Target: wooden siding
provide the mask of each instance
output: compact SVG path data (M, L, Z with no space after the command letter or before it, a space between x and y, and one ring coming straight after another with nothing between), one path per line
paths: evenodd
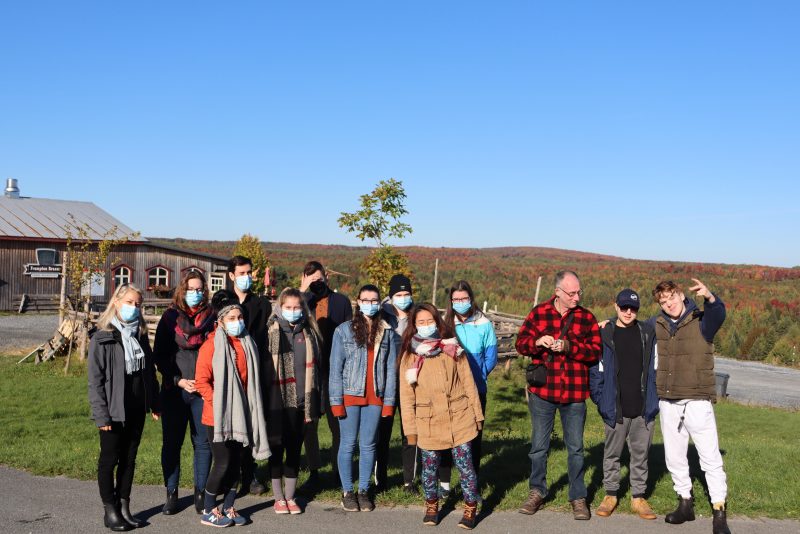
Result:
M95 298L98 304L106 303L114 290L112 268L123 263L133 270L132 282L145 291L145 299L150 300L157 298L153 292L147 290L147 270L158 265L166 267L169 271L169 287L175 288L179 282L184 270L191 267L195 267L204 271L207 281L211 273L224 262L190 252L181 252L161 249L146 243L122 245L114 249L106 265L105 296ZM20 295L25 294L32 300L52 301L52 295L60 294L61 278L35 278L23 274L25 263L37 263L36 248L51 248L58 251L58 263L63 263L64 259L65 243L12 240L0 240L0 310L7 311L14 310L14 300L18 305Z

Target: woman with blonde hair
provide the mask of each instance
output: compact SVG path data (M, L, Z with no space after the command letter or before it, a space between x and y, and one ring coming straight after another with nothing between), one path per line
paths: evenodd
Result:
M145 321L140 312L143 299L142 291L132 284L123 284L116 289L106 309L99 317L96 331L90 339L88 363L88 394L93 418L99 430L100 448L97 477L100 495L105 508L104 525L114 531L126 531L142 526L142 522L131 514L129 506L136 458L147 412L151 411L154 420L158 420L160 411L156 374Z
M266 379L264 383L269 385L269 400L268 433L271 455L269 461L269 469L275 501L274 510L276 514L298 514L303 512L294 499L304 435L304 426L317 421L322 413L322 402L319 375L319 365L322 337L316 322L301 292L294 288L285 288L278 298L278 308L267 323L267 345L272 365L265 364ZM285 489L280 485L283 476Z

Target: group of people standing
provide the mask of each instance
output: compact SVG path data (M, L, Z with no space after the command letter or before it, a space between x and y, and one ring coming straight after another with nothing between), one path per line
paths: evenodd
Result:
M252 293L252 261L238 255L229 261L228 273L233 289L217 291L210 300L205 277L196 271L186 274L158 325L152 351L141 311L143 292L129 283L117 287L90 341L89 399L101 440L98 478L106 528L124 532L144 524L130 511L130 496L136 455L147 412L162 423L162 466L166 491L164 515L177 514L181 451L188 425L193 449L194 507L204 525L225 527L249 522L234 508L237 492L263 493L267 488L256 476L255 461L266 460L276 514L298 514L303 512L295 497L303 446L310 472L308 485L318 488L321 462L317 432L319 420L324 413L332 434L333 466L341 485L344 511L373 511L375 491L387 489L390 442L396 410L401 420L404 491L415 495L418 464L426 503L425 524L437 524L439 500L449 494L452 465L457 468L466 505L460 527L474 528L479 497L477 478L488 376L497 362L497 342L491 322L477 309L470 284L460 280L451 290L452 300L444 318L432 304L414 303L411 281L401 273L391 278L386 298L374 284L359 288L354 309L347 297L329 289L324 266L313 260L304 267L300 287L283 289L273 310L269 299ZM353 457L358 446L358 474L353 474ZM161 374L161 390L155 371Z
M418 464L425 505L424 524L438 524L440 500L449 494L452 465L456 467L465 504L459 527L474 528L480 496L478 480L487 397L487 379L497 362L497 339L491 322L478 308L469 282L453 283L444 317L432 303L414 303L411 281L401 273L392 277L386 298L374 284L359 288L354 309L348 298L330 289L323 266L314 260L304 266L300 287L283 289L273 310L268 298L252 293L252 261L236 255L227 268L233 291L218 290L211 300L203 274L190 271L176 289L172 304L159 321L152 351L141 310L143 293L130 283L117 288L90 341L89 399L100 440L98 480L106 528L122 532L143 525L129 510L135 458L147 413L162 421L162 465L166 494L163 514L177 513L181 450L188 424L194 453L194 507L204 525L225 527L249 522L235 508L236 491L262 493L267 487L256 477L255 460L266 460L276 514L302 514L295 496L304 445L311 488L319 488L321 461L317 431L323 413L331 430L333 469L340 479L342 508L349 512L374 510L373 493L387 488L388 451L396 411L401 419L403 490L415 495ZM596 515L609 516L618 504L620 454L627 441L631 459L632 510L648 520L656 517L645 498L648 456L656 416L660 411L666 458L679 498L679 507L665 518L670 524L694 520L687 452L689 436L696 444L713 503L714 533L728 533L725 512L726 488L711 402L715 401L712 340L725 318L725 305L699 281L691 289L706 300L702 313L674 282L661 282L652 293L663 312L649 321L638 321L639 295L624 289L616 299L617 318L599 325L592 313L579 305L582 292L577 274L564 270L556 275L553 297L532 309L517 336L516 351L529 357L527 400L532 423L530 493L520 512L534 515L546 500L546 466L556 410L560 414L568 456L569 495L575 519L590 519L584 480L583 432L589 395L597 405L605 424L604 497ZM353 457L358 446L358 474L353 474ZM159 392L156 369L162 378Z

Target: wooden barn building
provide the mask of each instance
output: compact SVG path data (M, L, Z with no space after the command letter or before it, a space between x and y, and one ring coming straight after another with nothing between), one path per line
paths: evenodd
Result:
M44 199L20 196L16 180L9 179L0 202L0 311L58 311L61 289L62 269L68 236L67 231L73 220L89 229L91 239L99 240L115 227L118 236L135 234L133 230L91 202ZM175 288L186 271L197 270L206 276L211 292L226 287L227 258L161 245L138 236L112 249L103 277L98 276L90 286L95 306L103 306L119 283L134 283L145 291L145 301L164 301L167 291Z

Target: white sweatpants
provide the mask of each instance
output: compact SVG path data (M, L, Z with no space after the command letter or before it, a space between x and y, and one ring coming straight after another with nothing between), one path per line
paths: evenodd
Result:
M666 465L672 477L675 492L683 498L690 498L692 485L687 454L689 438L694 442L699 458L700 466L705 474L711 503L725 502L727 494L726 474L723 469L723 463L719 448L717 429L712 402L705 400L671 401L661 400L659 403L661 428L663 436Z

